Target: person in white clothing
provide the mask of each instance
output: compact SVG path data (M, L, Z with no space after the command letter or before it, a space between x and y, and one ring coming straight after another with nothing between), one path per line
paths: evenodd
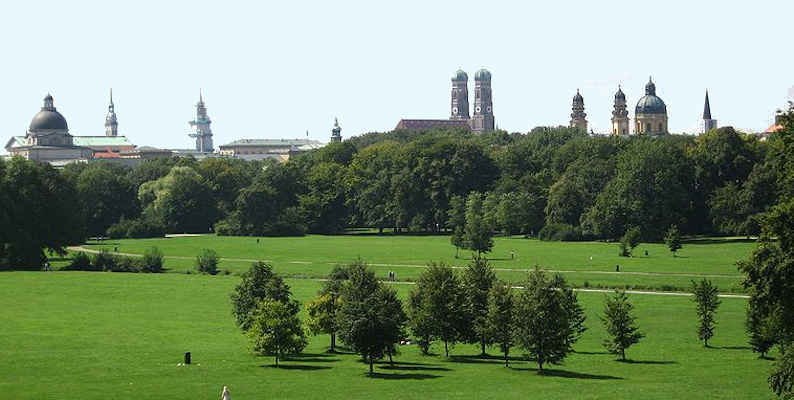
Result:
M221 400L230 400L230 393L227 387L225 385L221 394Z

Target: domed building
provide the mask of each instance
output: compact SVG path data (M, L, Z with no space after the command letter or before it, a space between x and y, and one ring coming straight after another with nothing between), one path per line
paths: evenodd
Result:
M650 79L645 88L645 95L638 100L635 110L635 133L643 135L659 135L668 133L668 119L666 106L663 100L656 95L656 88L654 83Z
M85 147L75 146L73 136L69 134L67 121L62 114L58 112L54 105L53 97L48 94L44 99L43 107L32 119L27 132L25 136L12 137L6 145L6 150L12 155L21 156L29 160L48 161L86 159L93 158L93 150Z

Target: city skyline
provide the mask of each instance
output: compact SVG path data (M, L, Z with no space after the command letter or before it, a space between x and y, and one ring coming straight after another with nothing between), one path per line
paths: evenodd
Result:
M68 121L72 135L103 135L109 90L112 86L120 133L136 143L172 148L191 148L189 120L193 120L200 87L212 119L215 145L246 137L291 138L308 137L328 141L335 116L345 130L345 138L367 132L391 130L399 118L443 118L449 115L450 76L459 66L470 75L483 66L493 72L494 112L498 128L522 133L541 125L569 125L572 96L580 89L589 126L597 132L609 133L614 94L620 84L630 107L642 96L649 74L668 106L670 133L693 130L702 117L704 91L709 90L712 114L722 125L762 132L791 97L794 78L788 71L792 56L780 50L785 31L783 10L794 6L761 2L751 6L675 3L651 17L623 2L606 5L578 4L574 15L566 7L549 5L538 10L549 18L519 18L526 6L515 9L500 2L472 17L486 20L488 35L475 34L473 22L450 21L445 15L450 3L469 11L473 6L463 2L422 5L423 14L416 16L420 3L385 5L383 10L349 4L311 4L315 12L307 13L299 5L186 7L189 3L166 4L152 16L152 2L139 7L120 5L119 18L97 18L96 11L85 5L16 4L1 18L0 33L13 37L5 58L22 62L3 65L6 78L0 96L0 105L7 115L0 122L3 140L23 134L45 95L51 92ZM49 11L40 16L42 29L22 29L41 8ZM42 43L51 43L47 63L35 48ZM152 26L143 33L133 21L145 16ZM464 36L464 47L447 45ZM654 50L646 56L643 44ZM741 49L742 59L731 55ZM384 26L378 24L391 12ZM208 18L214 24L198 24ZM711 15L705 21L697 15Z

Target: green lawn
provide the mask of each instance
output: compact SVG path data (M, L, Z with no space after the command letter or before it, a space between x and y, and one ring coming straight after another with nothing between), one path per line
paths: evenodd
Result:
M452 358L421 356L415 346L403 346L395 370L384 364L377 366L378 378L365 377L366 366L354 355L326 355L327 336L314 337L303 356L284 362L284 369L271 368L272 359L250 355L245 339L235 327L230 313L229 294L239 278L233 275L224 276L66 272L0 272L0 322L0 399L217 399L223 385L229 386L234 399L321 399L532 398L557 399L607 398L644 399L694 398L755 399L773 398L765 381L772 362L760 359L747 349L743 325L746 300L726 298L718 314L718 329L710 350L697 343L694 310L690 298L649 295L633 295L641 327L648 337L627 352L633 363L619 363L599 345L604 336L597 316L602 307L603 293L579 293L588 314L588 330L565 365L553 367L550 376L538 376L533 362L515 360L511 369L502 368L499 360L475 358L476 346L458 345L452 350ZM331 238L275 239L268 248L281 250L269 258L326 261L319 255L336 248L327 261L339 261L361 253L361 257L389 256L406 263L433 257L431 242L441 249L442 238L413 239L417 251L406 253L404 237L391 240L397 251L390 254L386 239L375 238L368 247L341 249ZM201 247L215 247L222 255L246 257L245 239L233 240L208 237L197 240L193 249L180 249L179 240L156 241L167 254L187 254ZM288 281L297 299L305 301L319 289L318 281L293 279ZM656 247L650 247L657 266L679 263ZM301 253L303 239L330 246L316 251L314 256ZM686 245L682 254L692 258L720 252ZM192 351L194 366L178 367L184 351ZM122 251L144 248L149 242L122 242ZM571 253L588 254L587 249L599 248L598 244L575 245ZM594 259L615 253L615 246L603 246ZM517 241L523 252L545 243ZM404 296L412 287L401 283L397 288ZM704 264L703 269L719 270L718 263ZM695 268L681 257L681 268ZM512 241L498 241L501 249ZM433 350L442 353L441 345Z
M495 237L494 251L488 255L500 278L513 282L520 282L525 278L527 270L539 265L545 269L561 271L572 284L581 287L628 287L640 289L675 290L687 290L692 279L709 278L724 292L740 292L741 277L736 268L736 261L747 257L756 244L750 241L721 239L689 241L675 258L663 244L642 244L635 251L635 258L618 257L618 245L614 243L592 242L547 242L516 237ZM277 238L223 237L205 235L196 237L89 242L85 247L91 249L105 249L140 255L149 246L158 246L168 258L167 265L172 271L183 272L192 267L194 257L204 248L215 249L222 258L221 268L236 272L245 271L253 260L265 260L271 262L279 273L294 277L324 277L335 263L346 263L358 257L372 264L379 276L385 277L390 270L396 272L399 280L414 280L429 261L441 261L462 267L471 256L471 252L461 251L458 259L448 236L344 235L340 236L311 235L304 237ZM621 273L615 273L615 265L620 265Z

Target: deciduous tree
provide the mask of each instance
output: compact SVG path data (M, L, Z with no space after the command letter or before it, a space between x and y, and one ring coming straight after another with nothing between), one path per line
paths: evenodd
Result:
M696 310L700 321L698 329L698 338L704 342L704 346L708 348L708 341L713 337L715 328L716 322L714 317L717 309L721 303L719 296L719 292L718 288L705 278L699 282L692 281L693 300L697 305Z
M601 318L605 329L609 337L603 343L604 347L613 354L620 354L622 360L626 360L625 350L634 344L638 343L644 336L636 325L636 318L633 314L633 306L630 302L627 295L624 291L615 291L614 296L605 298L605 305L604 314Z

